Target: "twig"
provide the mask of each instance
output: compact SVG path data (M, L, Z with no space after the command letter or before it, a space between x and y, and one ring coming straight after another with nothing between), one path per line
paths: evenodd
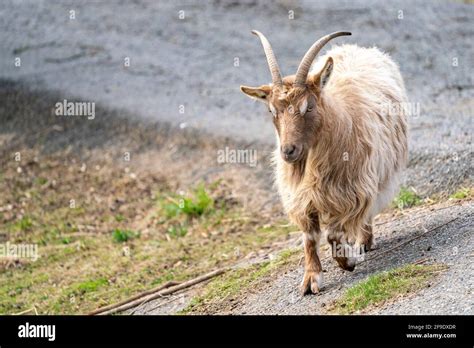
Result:
M89 313L89 315L96 315L123 305L132 301L142 298L146 296L160 291L167 288L180 284L179 282L174 281L170 281L153 289L145 291L125 300L121 301L121 302L102 307Z
M194 285L220 275L226 272L230 268L224 268L206 274L174 286L172 286L166 289L156 291L149 291L153 292L144 298L141 296L138 298L126 300L121 302L121 303L102 308L91 313L91 315L95 314L104 315L113 314L119 312L121 312L134 307L144 302L168 295L176 292L183 289L188 288Z
M33 306L33 307L27 310L22 311L22 312L12 314L15 315L22 315L29 312L34 311L36 316L37 314L38 316L38 313L35 306Z

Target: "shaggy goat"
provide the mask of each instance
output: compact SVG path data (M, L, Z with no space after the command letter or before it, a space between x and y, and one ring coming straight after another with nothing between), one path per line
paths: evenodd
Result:
M317 54L326 43L335 37L352 34L347 32L338 32L322 37L306 53L299 66L296 74L282 78L274 53L267 39L259 32L253 31L261 40L272 76L272 84L256 87L241 86L242 92L253 98L264 102L272 115L277 137L278 147L274 154L276 181L284 207L291 221L303 231L305 258L305 272L301 289L303 293L318 293L322 285L322 269L318 254L321 226L327 229L327 239L332 248L332 255L342 269L353 271L358 256L372 247L372 220L390 202L398 187L398 178L407 158L407 127L405 106L407 101L404 84L397 65L385 54L375 48L362 48L355 45L346 45L335 47L318 59L310 73L310 67Z

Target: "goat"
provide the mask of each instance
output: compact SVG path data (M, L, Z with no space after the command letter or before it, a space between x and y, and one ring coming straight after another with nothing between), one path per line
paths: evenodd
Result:
M272 115L277 139L277 148L274 154L276 184L285 210L290 220L303 231L305 259L305 270L301 289L302 293L318 293L322 287L322 269L319 257L319 244L323 227L327 232L327 240L332 248L332 256L343 270L353 271L359 254L370 250L373 245L373 219L392 199L398 188L400 174L406 163L408 149L406 111L407 99L404 84L397 64L386 54L375 48L364 48L353 45L336 46L318 59L310 73L310 68L315 58L324 45L334 38L352 33L337 32L323 37L312 45L300 63L296 74L282 78L272 47L264 35L257 31L252 31L262 43L272 77L272 83L255 87L241 86L241 91L251 98L264 102Z

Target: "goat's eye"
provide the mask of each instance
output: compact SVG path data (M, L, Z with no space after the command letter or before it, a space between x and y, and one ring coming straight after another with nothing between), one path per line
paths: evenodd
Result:
M313 110L313 106L309 106L307 110L307 112L309 112Z

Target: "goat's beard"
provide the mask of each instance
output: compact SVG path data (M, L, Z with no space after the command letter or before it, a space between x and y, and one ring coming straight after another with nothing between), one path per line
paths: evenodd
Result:
M299 159L296 161L292 163L286 163L292 167L292 171L293 177L299 181L304 177L305 170L307 159L307 151L304 150L306 149L303 149Z

